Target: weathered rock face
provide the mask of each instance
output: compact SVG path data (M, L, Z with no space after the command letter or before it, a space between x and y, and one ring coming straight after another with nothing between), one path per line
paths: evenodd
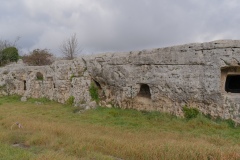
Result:
M5 67L0 69L0 83L2 90L2 94L19 94L25 97L46 97L63 103L71 96L75 96L75 103L90 103L91 99L89 95L89 87L92 81L98 86L101 99L100 104L109 106L109 104L118 106L122 108L132 108L142 110L155 110L172 113L178 115L182 115L182 107L185 105L196 107L204 113L214 116L219 116L226 119L231 118L240 122L240 41L232 40L218 41L204 43L192 44L149 50L138 51L126 53L96 55L88 58L85 57L71 61L56 61L52 66L38 67L24 66L19 64ZM43 80L38 80L36 75L39 71L43 76Z
M75 103L81 102L82 103L90 102L91 100L88 89L91 82L91 78L86 71L85 63L81 60L77 60L71 61L63 60L56 62L50 66L26 66L19 64L7 66L0 69L1 80L0 82L1 90L1 94L5 95L10 94L18 94L28 98L28 97L39 98L44 97L63 103L71 96L75 96ZM36 75L42 75L39 77Z

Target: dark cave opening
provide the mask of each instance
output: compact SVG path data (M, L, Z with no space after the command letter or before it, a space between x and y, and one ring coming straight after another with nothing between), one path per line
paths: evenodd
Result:
M139 94L138 92L138 96L149 98L151 99L151 95L149 86L146 84L141 84Z
M24 90L26 90L26 80L22 81L24 82Z
M102 89L101 85L100 84L100 83L95 80L93 80L95 84L98 88L98 89Z
M240 75L228 75L226 79L225 87L225 91L227 92L236 93L240 93Z

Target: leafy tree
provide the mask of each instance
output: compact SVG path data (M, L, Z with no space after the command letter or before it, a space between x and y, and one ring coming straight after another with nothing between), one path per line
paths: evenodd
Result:
M19 37L18 36L14 42L11 42L7 40L0 40L0 66L6 65L7 63L12 62L17 62L17 61L19 58L18 50L16 46L17 46L17 41L21 38Z
M18 49L14 47L8 47L4 49L0 52L0 61L1 65L4 65L11 62L17 62L19 58Z
M11 62L17 62L19 58L18 49L14 47L9 47L7 48L6 48L2 51L3 55L3 57L7 60Z
M29 55L26 55L22 56L22 58L23 62L29 65L35 66L39 66L48 65L52 64L53 60L53 55L46 49L37 49L33 50Z
M82 51L82 49L80 49L78 41L76 35L76 33L74 33L71 37L62 42L62 45L61 43L59 50L60 48L61 53L63 54L65 58L71 60L75 58L77 54L78 53Z

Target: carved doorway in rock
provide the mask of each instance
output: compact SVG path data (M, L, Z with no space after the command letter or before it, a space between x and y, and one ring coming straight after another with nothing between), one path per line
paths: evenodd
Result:
M222 92L225 93L240 93L240 67L233 66L231 67L226 67L221 69L221 84Z
M94 79L92 79L92 81L94 85L96 88L99 99L101 101L106 99L106 97L104 89L104 85L105 83L104 82L100 82Z
M240 93L240 75L227 75L225 85L225 91L227 92L236 93Z
M24 85L24 91L28 90L27 89L26 84L26 80L23 81Z
M151 93L151 89L149 85L147 84L138 84L140 85L139 87L139 91L136 97L133 98L132 108L139 110L154 110L153 107L153 103L151 97L152 96Z
M151 95L149 86L146 84L141 84L140 86L140 90L137 96L148 98L152 99L151 98Z

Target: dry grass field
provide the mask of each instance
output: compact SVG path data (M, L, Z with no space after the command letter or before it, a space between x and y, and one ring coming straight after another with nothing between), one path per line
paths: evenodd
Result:
M82 112L78 112L77 108L72 107L49 101L45 99L31 99L26 102L20 102L20 97L16 96L9 97L0 97L0 159L7 160L25 160L29 159L38 160L57 160L94 159L119 160L123 159L150 160L169 159L173 160L177 159L181 160L185 159L214 160L236 160L240 159L240 127L233 128L225 121L212 121L201 115L194 119L188 120L170 115L156 112L143 112L132 110L123 110L116 108L99 108ZM19 128L16 124L17 122L21 124L23 128Z

